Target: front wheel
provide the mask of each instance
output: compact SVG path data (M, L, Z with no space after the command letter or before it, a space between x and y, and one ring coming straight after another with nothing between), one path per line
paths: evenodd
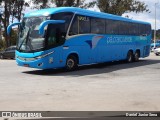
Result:
M127 55L127 62L129 62L129 63L133 62L133 54L130 50Z
M71 55L71 56L68 57L66 63L66 69L70 71L73 70L75 70L78 66L77 62L77 58L76 57Z
M4 58L2 54L0 54L0 59L3 59Z

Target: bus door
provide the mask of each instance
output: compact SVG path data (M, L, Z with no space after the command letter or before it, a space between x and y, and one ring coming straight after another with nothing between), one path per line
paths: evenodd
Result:
M61 28L63 28L64 24L50 24L49 26L48 24L47 35L47 40L46 45L47 43L47 49L51 49L54 48L54 52L53 56L54 55L53 57L55 62L56 63L58 64L61 60L63 56L63 52L62 49L63 49L62 45L63 45L65 41L65 37L63 32Z

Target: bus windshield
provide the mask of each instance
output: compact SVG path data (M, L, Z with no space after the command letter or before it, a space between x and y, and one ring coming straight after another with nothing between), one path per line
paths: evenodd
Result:
M71 19L73 15L73 13L63 12L65 13L57 13L50 15L52 16L44 17L34 17L24 18L20 27L19 38L19 39L17 43L17 47L18 51L23 52L35 52L43 50L50 49L54 47L62 45L64 43L66 35ZM47 20L65 20L65 23L63 24L51 24L47 25L44 29L45 33L44 35L40 35L39 32L39 27L42 22L43 22Z
M39 25L44 21L51 18L47 17L32 17L30 18L24 18L20 27L19 38L18 42L17 43L17 47L19 51L25 52L29 52L41 50L45 47L45 39L43 35L39 35Z

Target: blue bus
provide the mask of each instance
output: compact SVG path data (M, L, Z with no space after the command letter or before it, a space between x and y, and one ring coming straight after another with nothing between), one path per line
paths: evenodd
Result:
M24 15L22 22L14 23L8 26L7 32L10 33L12 26L18 25L19 31L19 37L17 41L16 57L16 61L19 66L23 66L42 69L62 68L64 67L69 70L72 70L76 68L80 65L93 64L121 60L125 60L129 62L137 61L141 58L147 57L150 53L151 35L151 27L150 23L139 21L134 20L114 15L98 12L91 11L79 8L71 7L59 7L57 8L51 8L39 10Z

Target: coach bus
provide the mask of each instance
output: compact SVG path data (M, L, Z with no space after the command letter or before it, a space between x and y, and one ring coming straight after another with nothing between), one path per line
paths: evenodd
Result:
M17 42L16 55L16 61L19 66L23 66L42 69L63 68L63 67L69 70L72 70L76 68L80 65L93 64L106 62L113 61L125 60L129 62L137 61L141 58L147 57L150 53L151 33L151 27L150 23L139 21L134 20L126 18L119 16L108 14L100 12L96 12L79 8L71 7L59 7L55 8L51 8L39 10L25 14L22 22L14 23L8 26L7 32L10 33L12 26L18 25L19 31L19 37Z

